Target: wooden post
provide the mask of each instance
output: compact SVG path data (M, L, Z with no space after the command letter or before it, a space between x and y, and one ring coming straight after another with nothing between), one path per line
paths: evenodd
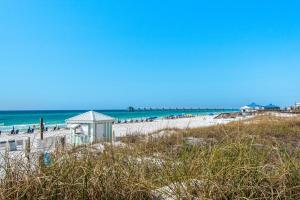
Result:
M43 118L41 118L40 121L40 132L41 140L43 140L43 135L44 127Z
M44 147L45 148L43 139L44 123L43 118L40 118L40 134L42 149L41 153L39 157L39 160L41 168L44 168L45 164L44 166L44 155L45 151Z
M114 145L112 141L111 144L111 150L112 162L115 163L114 152Z
M64 136L60 138L61 142L62 148L64 148L66 143L66 136Z
M114 143L115 137L115 131L113 129L112 134L111 142Z
M25 155L28 160L28 163L29 161L30 157L29 159L30 151L30 137L28 137L26 141L25 139Z

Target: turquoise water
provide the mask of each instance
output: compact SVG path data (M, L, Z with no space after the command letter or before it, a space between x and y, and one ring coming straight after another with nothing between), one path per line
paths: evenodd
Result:
M66 119L84 112L86 112L82 110L78 110L58 111L53 110L49 111L0 111L0 131L7 131L11 130L13 126L17 129L23 130L28 128L28 127L39 123L39 119L43 116L46 125L51 126L60 125L64 125ZM185 110L142 110L133 112L129 112L126 110L99 110L98 112L108 115L120 120L131 119L138 119L150 117L164 117L172 115L188 114L199 115L207 115L211 113L217 114L223 112L235 112L239 110L235 109L195 109L191 110L187 109Z

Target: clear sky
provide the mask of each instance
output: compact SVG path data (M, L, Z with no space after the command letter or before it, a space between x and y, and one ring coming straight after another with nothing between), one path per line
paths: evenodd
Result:
M252 0L221 1L213 0L184 1L170 0L108 0L98 1L54 0L44 1L40 0L22 1L1 0L0 5L0 110L19 109L98 109L125 108L131 105L138 107L150 106L155 107L237 107L254 101L261 104L273 103L283 106L288 105L300 100L300 1Z

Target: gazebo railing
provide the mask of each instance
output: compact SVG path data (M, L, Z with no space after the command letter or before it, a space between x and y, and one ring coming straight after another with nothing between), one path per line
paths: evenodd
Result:
M73 137L72 140L73 140L73 144L76 145L90 144L91 142L91 137L87 135L83 134L75 134L71 137Z

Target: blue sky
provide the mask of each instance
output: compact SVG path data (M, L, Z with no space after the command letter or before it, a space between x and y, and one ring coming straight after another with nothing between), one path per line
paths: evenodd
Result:
M137 0L127 1L123 0L95 1L58 0L44 1L5 1L0 1L0 81L1 85L0 102L0 110L21 109L100 109L125 108L130 105L138 107L150 106L157 107L238 107L253 101L262 104L272 103L284 106L300 100L300 1L229 1L199 1L155 0L147 1Z

